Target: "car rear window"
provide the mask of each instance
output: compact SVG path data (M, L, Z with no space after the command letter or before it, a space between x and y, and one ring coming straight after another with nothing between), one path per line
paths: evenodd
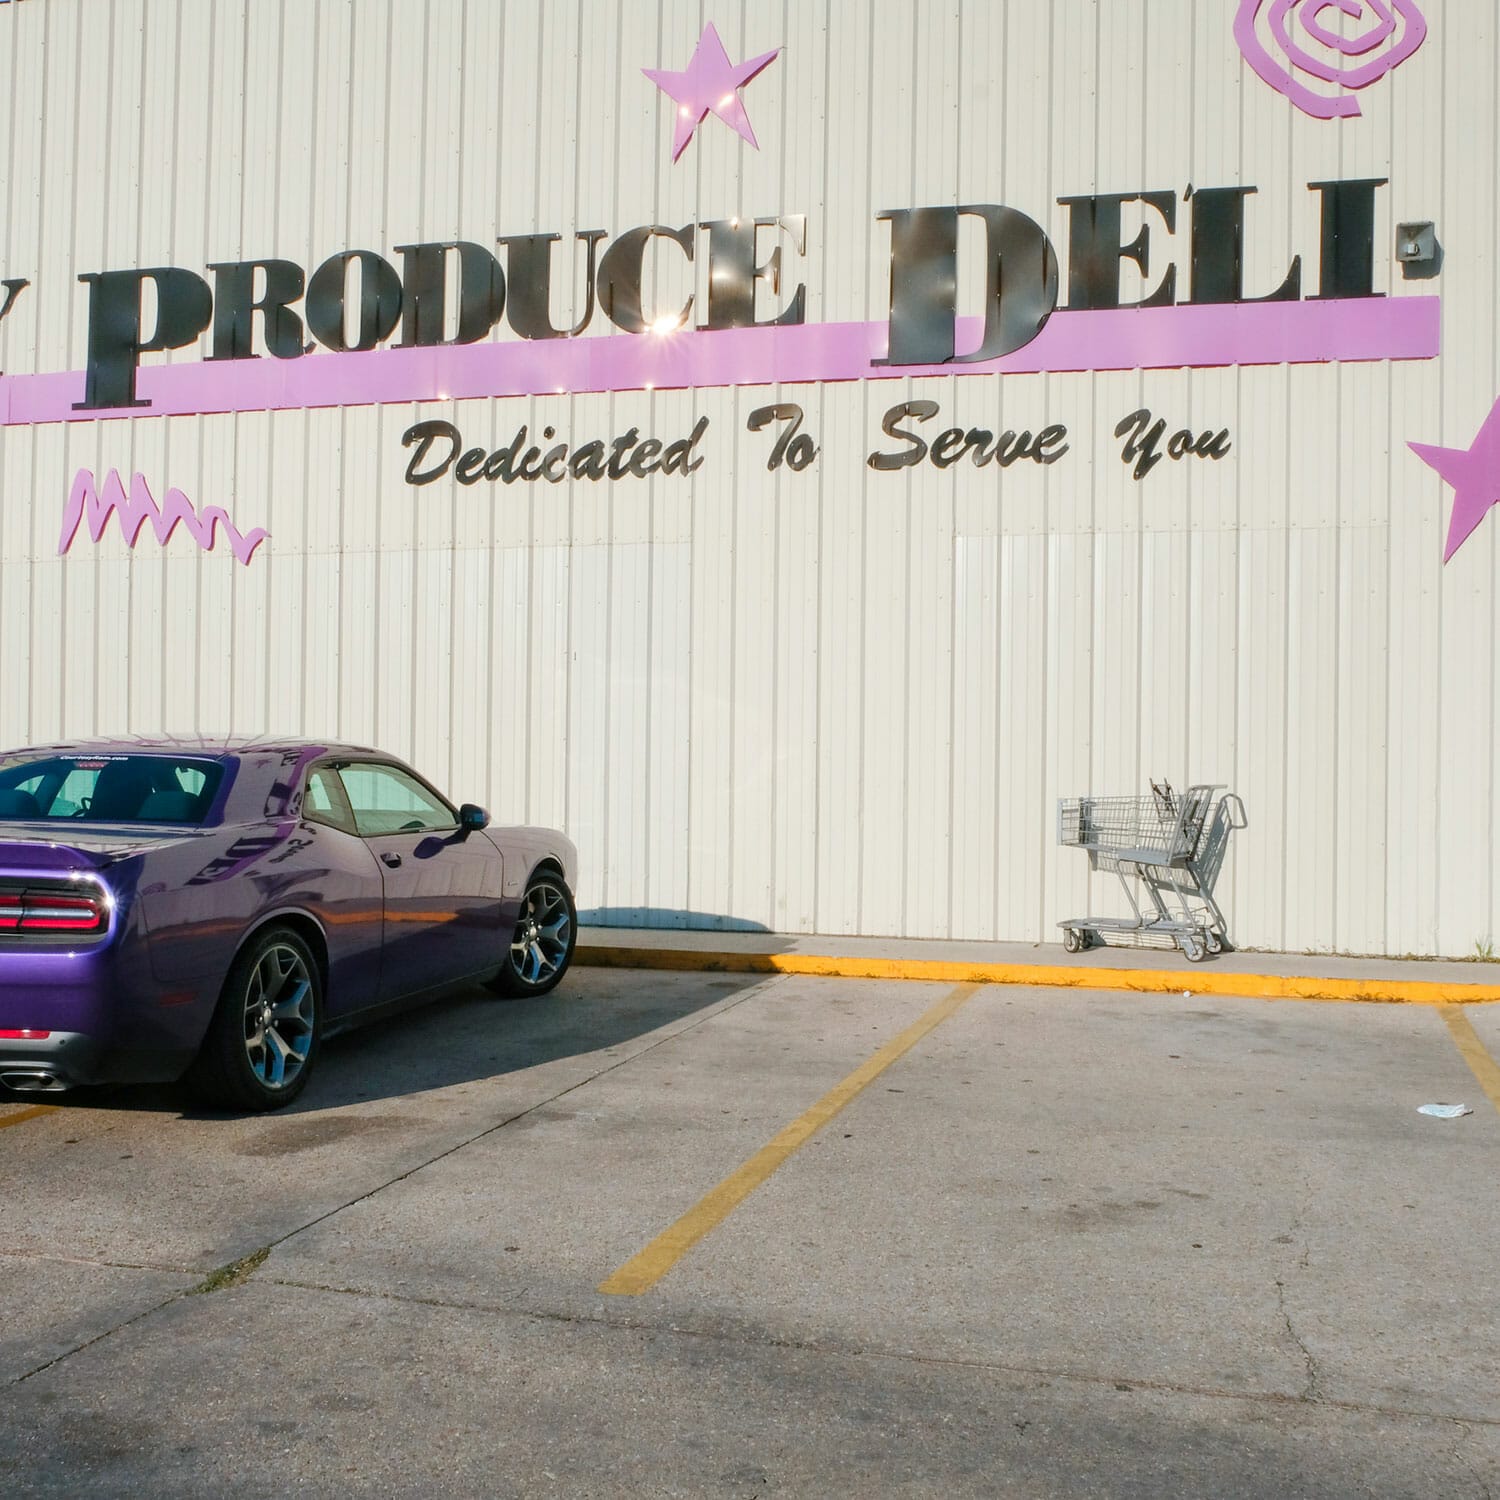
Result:
M223 766L217 761L161 755L105 754L93 756L17 757L0 761L0 822L61 819L89 822L196 825L202 822L222 778Z

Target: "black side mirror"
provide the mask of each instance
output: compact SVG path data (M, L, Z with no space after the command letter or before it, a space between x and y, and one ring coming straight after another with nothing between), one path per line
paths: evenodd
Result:
M489 813L483 808L473 803L466 803L461 806L459 813L459 827L465 835L486 828L490 820Z

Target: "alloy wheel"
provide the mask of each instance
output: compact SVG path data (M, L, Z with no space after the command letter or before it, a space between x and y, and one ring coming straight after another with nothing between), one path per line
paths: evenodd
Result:
M525 986L534 987L545 984L558 974L567 961L572 939L572 920L566 895L559 885L549 880L540 880L531 886L525 895L510 949L510 963L515 974Z
M249 976L244 998L244 1037L247 1060L256 1079L268 1089L280 1091L290 1086L302 1071L311 1052L316 1024L316 1004L312 981L303 956L288 944L277 943L267 947Z

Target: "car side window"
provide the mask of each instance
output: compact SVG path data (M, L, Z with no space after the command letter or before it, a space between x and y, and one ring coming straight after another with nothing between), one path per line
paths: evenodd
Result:
M354 835L357 830L337 773L331 766L320 766L314 768L309 774L302 805L302 816L311 821L324 824Z
M399 832L453 829L458 822L451 808L415 778L395 766L372 763L353 763L340 768L339 774L353 812L357 833L366 838Z

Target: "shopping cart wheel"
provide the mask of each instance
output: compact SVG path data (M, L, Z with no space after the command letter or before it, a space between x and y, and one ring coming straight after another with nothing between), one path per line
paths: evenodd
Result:
M1214 929L1208 929L1205 940L1207 952L1210 956L1219 956L1224 950L1224 944L1221 935Z
M1073 928L1064 928L1063 942L1064 950L1070 954L1080 952L1082 945L1078 930Z
M1205 944L1197 937L1184 937L1181 941L1181 950L1189 962L1197 963L1203 961L1206 955Z

